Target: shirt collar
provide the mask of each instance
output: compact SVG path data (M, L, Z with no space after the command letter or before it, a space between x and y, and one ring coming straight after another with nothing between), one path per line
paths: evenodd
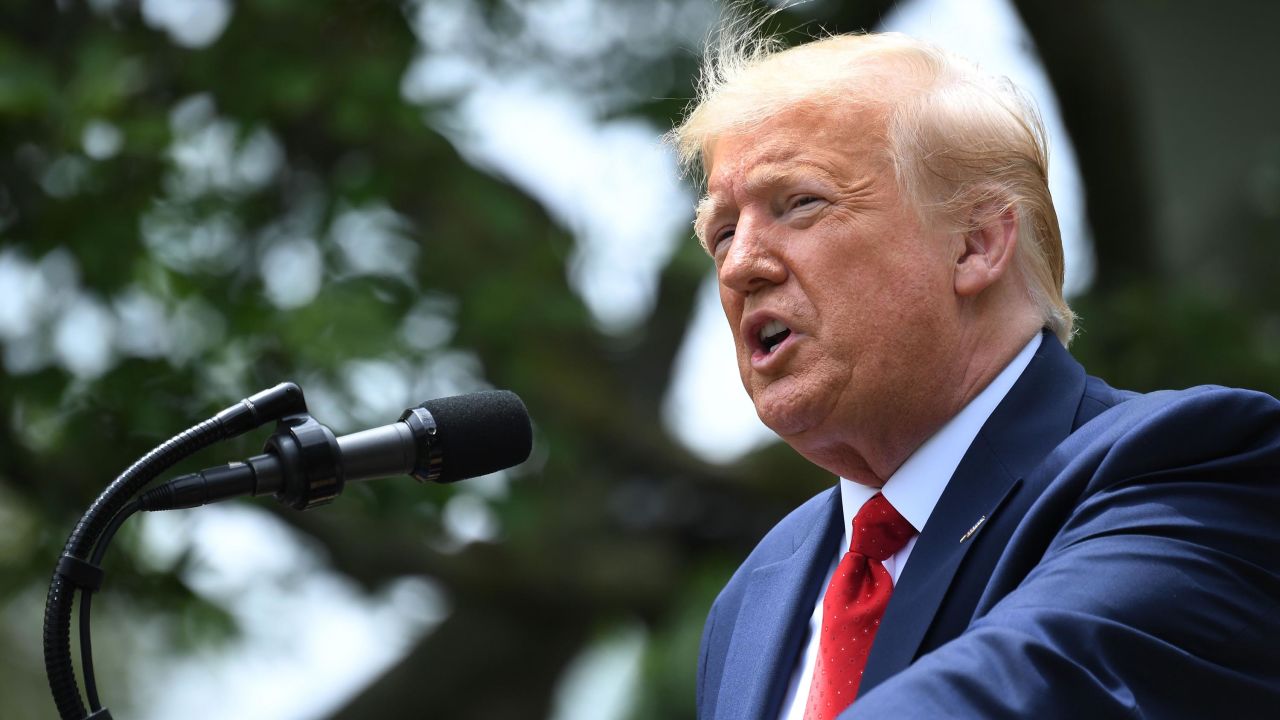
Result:
M845 548L849 547L852 521L860 507L877 492L882 492L886 498L918 532L922 531L947 484L976 436L991 414L1026 368L1040 344L1043 334L1037 333L997 376L957 414L913 452L881 488L873 488L841 477L840 488L844 520Z

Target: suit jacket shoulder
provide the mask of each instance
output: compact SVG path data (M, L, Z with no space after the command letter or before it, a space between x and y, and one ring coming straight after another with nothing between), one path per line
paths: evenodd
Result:
M985 583L969 623L858 700L847 717L1075 717L1271 717L1280 705L1280 666L1273 651L1280 635L1280 402L1261 393L1212 387L1138 395L1110 393L1101 384L1099 409L1026 474L1018 492L1033 499L1019 517ZM1083 394L1081 408L1095 400Z

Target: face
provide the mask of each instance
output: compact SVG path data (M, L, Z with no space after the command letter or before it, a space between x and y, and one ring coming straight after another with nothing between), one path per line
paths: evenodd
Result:
M741 379L763 422L814 462L849 477L851 469L840 465L862 458L874 468L874 456L892 451L876 444L923 441L912 427L951 409L938 409L939 384L949 382L945 351L954 336L954 238L926 231L900 196L892 170L884 156L881 114L870 110L820 114L799 109L782 114L745 133L718 138L709 153L708 195L699 208L698 233L715 261L723 307L733 333Z

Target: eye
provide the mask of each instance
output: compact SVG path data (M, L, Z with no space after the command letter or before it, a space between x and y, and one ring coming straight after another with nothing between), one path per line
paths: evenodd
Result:
M820 201L820 198L814 195L800 195L793 198L789 206L789 210L797 210L814 204Z
M714 254L721 243L733 237L735 231L734 227L730 226L717 231L710 239L709 246L710 251Z

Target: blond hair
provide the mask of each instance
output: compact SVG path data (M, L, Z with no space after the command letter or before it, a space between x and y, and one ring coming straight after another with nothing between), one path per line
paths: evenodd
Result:
M1075 317L1062 295L1065 268L1060 232L1048 185L1048 158L1044 128L1035 104L1006 78L986 75L974 65L935 46L897 33L834 35L788 49L759 31L763 21L738 20L722 26L706 54L695 100L682 123L667 135L685 170L705 179L705 162L718 137L751 129L782 111L801 105L820 110L862 105L885 110L884 149L903 196L925 222L945 224L950 230L971 230L1012 210L1018 221L1018 252L1014 258L1025 286L1045 323L1066 346L1072 337Z

